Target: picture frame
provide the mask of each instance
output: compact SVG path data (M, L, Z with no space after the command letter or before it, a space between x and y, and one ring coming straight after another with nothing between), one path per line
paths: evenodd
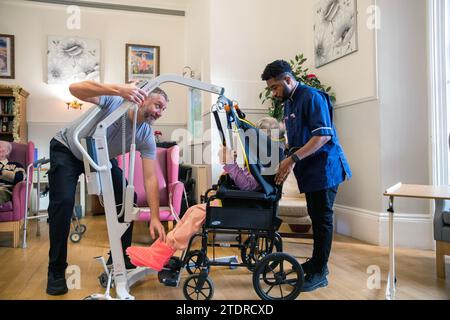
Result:
M125 78L125 82L128 83L133 81L144 80L152 80L160 74L160 47L152 45L130 44L126 43L126 57Z
M101 67L101 41L97 39L91 39L68 36L57 36L49 35L47 39L47 84L67 85L71 83L89 80L100 82Z
M319 68L341 58L358 51L358 28L357 17L358 15L357 0L318 0L314 9L314 43L315 67Z
M0 78L11 79L15 78L15 61L14 35L0 34Z

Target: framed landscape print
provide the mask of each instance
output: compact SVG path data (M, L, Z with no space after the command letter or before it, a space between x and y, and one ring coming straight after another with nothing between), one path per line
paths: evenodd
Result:
M0 78L5 78L14 79L15 75L14 54L15 54L14 47L14 35L0 34Z
M145 80L152 80L160 74L160 46L132 44L126 44L126 67L125 82L128 83L132 81Z

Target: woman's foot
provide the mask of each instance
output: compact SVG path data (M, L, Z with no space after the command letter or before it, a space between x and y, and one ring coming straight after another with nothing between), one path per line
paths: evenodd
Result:
M132 246L127 248L126 252L130 259L132 264L139 267L148 267L152 269L158 271L162 271L163 267L169 260L175 252L176 250L172 248L165 243L158 239L149 247L144 247Z

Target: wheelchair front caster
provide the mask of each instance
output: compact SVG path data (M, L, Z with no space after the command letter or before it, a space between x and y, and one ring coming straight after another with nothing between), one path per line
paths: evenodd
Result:
M304 283L304 272L299 262L291 256L285 253L273 253L264 257L261 261L257 263L253 275L253 285L256 292L259 297L264 300L295 300L300 293Z
M107 288L108 280L108 274L105 272L103 272L98 278L100 284L103 288ZM111 283L111 287L114 287L114 281L112 278Z
M78 243L81 239L81 234L79 232L75 231L70 233L70 240L74 243Z
M82 235L86 232L87 228L86 225L82 224L81 224L78 226L79 225L75 226L75 232L76 232Z
M211 300L213 296L214 292L214 286L212 280L208 276L207 271L203 271L199 274L194 274L188 277L185 282L183 286L183 293L186 300Z
M199 250L194 250L196 251L189 252L185 259L186 263L186 269L188 273L192 275L200 273L201 268L205 266L206 266L208 270L208 272L210 267L208 262L208 258Z

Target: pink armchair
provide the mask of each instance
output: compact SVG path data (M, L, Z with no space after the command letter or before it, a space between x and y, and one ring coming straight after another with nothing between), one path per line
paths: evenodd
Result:
M25 212L27 208L26 203L26 184L29 183L29 190L31 190L33 168L31 166L30 169L27 173L27 179L15 185L13 191L13 200L0 206L0 232L13 232L13 247L16 248L19 243L19 239L20 229L24 220ZM12 151L8 160L21 163L25 169L33 162L34 152L34 143L30 141L28 144L12 143Z
M184 190L184 184L178 180L179 164L179 146L174 146L170 148L157 148L157 173L159 185L160 205L160 220L168 222L169 229L173 229L173 221L178 219L181 208L182 197ZM136 151L135 164L135 170L134 181L135 191L137 195L137 205L140 209L137 221L150 221L151 213L147 201L144 185L144 179L142 169L142 161L140 153ZM126 163L125 168L126 175L128 175L128 169L129 153L125 158ZM118 156L119 165L123 168L122 163L122 156Z

